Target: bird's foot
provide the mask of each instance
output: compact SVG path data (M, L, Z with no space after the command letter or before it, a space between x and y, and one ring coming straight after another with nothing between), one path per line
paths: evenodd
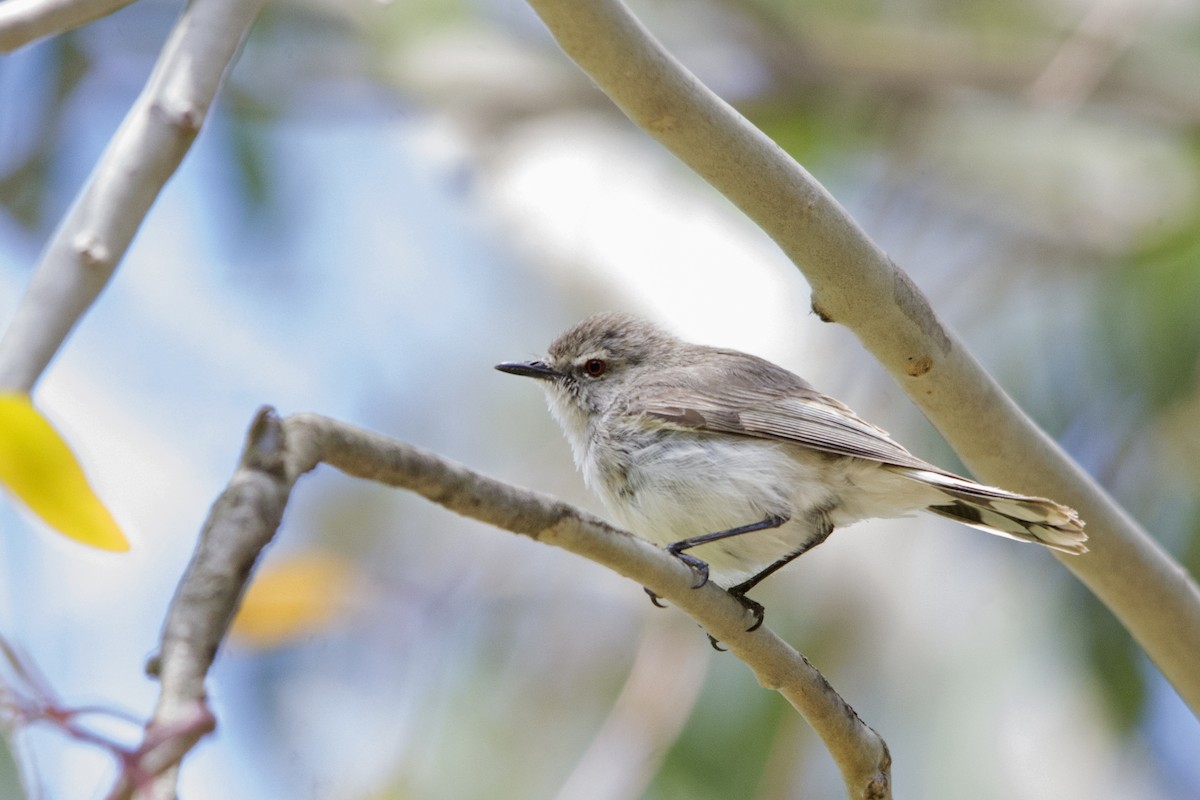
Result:
M670 545L666 548L669 553L677 558L689 567L693 572L695 579L692 588L697 589L702 587L709 581L709 565L704 561L683 551L681 548L676 548L675 545Z
M747 597L744 592L740 592L735 588L729 591L730 595L741 604L744 608L750 612L754 619L753 623L745 630L748 632L753 632L762 626L765 618L765 607L761 604Z

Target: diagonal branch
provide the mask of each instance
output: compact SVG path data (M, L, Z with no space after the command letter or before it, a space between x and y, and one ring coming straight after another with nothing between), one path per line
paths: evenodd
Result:
M295 481L323 461L350 475L413 491L455 512L584 556L648 587L691 616L753 670L762 686L779 691L819 734L841 770L850 798L890 798L890 757L886 745L803 656L764 627L747 633L747 611L724 591L711 584L694 591L692 571L661 550L555 498L500 482L413 446L318 415L304 414L280 420L271 409L262 409L253 422L239 466L229 484L211 510L195 552L168 611L158 654L149 669L160 677L160 698L145 735L162 747L141 747L146 760L128 766L111 800L127 798L151 780L142 797L166 800L173 797L178 763L199 737L194 725L175 739L162 735L194 719L205 698L204 679L224 637L259 553L274 536ZM164 751L175 760L164 763Z
M116 11L134 2L134 0L8 0L0 4L0 53L9 52L35 40L80 27Z
M9 326L0 339L0 389L30 391L71 330L108 282L162 187L178 167L202 125L215 94L265 0L192 0L173 30L146 85L47 246Z
M1091 95L1111 68L1136 39L1142 28L1142 24L1157 8L1158 3L1144 0L1119 0L1114 2L1096 4L1089 9L1076 27L1058 49L1043 70L1028 88L1027 95L1034 103L1071 110L1077 107Z
M819 182L767 137L675 61L618 0L528 0L562 48L633 121L734 203L776 241L811 283L813 309L825 320L847 325L901 385L971 469L987 482L1056 499L1077 509L1088 524L1090 553L1063 561L1121 621L1196 714L1200 710L1200 591L1189 575L1015 405L954 334L943 326L918 288L865 233Z

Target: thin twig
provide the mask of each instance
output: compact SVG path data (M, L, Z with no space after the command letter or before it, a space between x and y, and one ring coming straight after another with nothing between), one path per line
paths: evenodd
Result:
M1028 88L1027 95L1034 104L1068 110L1076 109L1091 95L1122 54L1130 47L1142 29L1142 23L1158 8L1159 0L1110 0L1094 5L1088 9L1077 26L1055 52L1043 70Z
M694 590L691 570L655 547L557 499L494 480L424 450L324 417L307 413L281 420L266 408L253 421L240 465L229 485L212 508L195 553L167 613L159 654L150 667L161 679L160 699L146 733L178 726L180 714L192 714L205 697L204 678L222 642L259 553L274 534L296 479L323 462L351 475L410 490L457 513L584 556L648 587L691 616L753 670L762 685L783 694L822 738L840 768L851 798L890 798L890 757L886 746L804 657L766 628L747 633L748 615L743 606L713 584ZM145 797L161 800L172 797L177 769L165 770ZM178 738L174 752L181 759L189 742ZM114 800L130 796L113 792Z
M7 53L33 41L85 25L131 4L135 0L7 0L0 3L0 53Z
M706 644L698 644L693 630L670 626L660 615L654 615L654 621L645 629L624 685L595 736L555 796L555 800L606 800L643 797L672 745L683 730L699 698L713 653ZM692 647L704 647L705 658L687 657Z
M109 280L162 187L172 175L197 134L227 70L265 0L192 0L173 30L142 93L111 140L94 171L46 247L26 291L0 341L0 388L29 392L63 341Z
M1088 524L1089 554L1067 558L1063 561L1121 621L1197 715L1200 708L1200 590L1190 576L1077 465L1025 415L939 319L912 280L889 259L817 180L767 137L675 61L618 0L528 0L563 49L632 120L734 203L775 240L811 283L813 309L822 319L846 324L889 371L973 471L987 482L1052 498L1076 508Z

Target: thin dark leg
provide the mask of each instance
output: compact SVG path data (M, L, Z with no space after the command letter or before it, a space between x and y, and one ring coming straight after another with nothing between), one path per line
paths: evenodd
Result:
M747 533L781 526L788 521L787 517L773 515L758 522L735 528L690 538L669 544L666 550L692 568L697 578L692 588L701 588L708 580L709 568L707 563L682 551L703 544ZM658 595L648 588L643 587L653 604L658 607L665 607L659 601Z
M753 631L762 625L765 615L765 610L762 605L748 598L746 594L763 580L802 555L825 541L834 529L825 514L821 513L819 519L820 526L817 535L804 544L801 548L781 558L745 581L728 589L729 593L737 599L755 615L757 621L746 631Z
M798 550L781 558L745 581L729 589L729 593L745 594L766 578L799 557L825 541L833 531L832 525L822 529L820 533Z
M752 532L779 527L788 522L788 517L772 515L760 521L731 529L702 535L675 542L667 546L666 550L690 566L698 577L692 588L700 588L707 582L709 570L707 563L682 551L701 545Z
M708 582L708 564L692 555L684 553L685 549L696 547L740 535L753 533L757 530L766 530L770 528L778 528L787 522L787 517L773 515L759 521L726 530L720 530L713 534L705 534L674 542L666 546L666 551L690 567L696 576L696 582L691 584L691 589L699 589ZM650 601L660 608L666 608L659 600L659 596L645 587L642 587L650 597Z

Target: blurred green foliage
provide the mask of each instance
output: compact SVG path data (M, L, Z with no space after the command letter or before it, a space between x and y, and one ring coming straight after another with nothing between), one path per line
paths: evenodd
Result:
M47 43L47 69L38 83L44 83L40 106L19 133L13 129L10 138L24 141L10 143L5 149L9 160L0 174L0 203L13 219L26 227L35 228L46 224L46 214L54 212L46 204L46 191L62 145L60 133L66 122L65 113L68 102L91 65L87 56L77 45L75 36L68 34Z
M715 663L695 710L646 795L649 800L674 800L678 798L722 798L746 796L749 788L758 785L779 730L782 719L795 713L781 696L772 692L758 692L748 695L742 690L747 674L746 668L734 659L718 658Z
M9 798L19 798L24 796L19 772L16 761L10 748L10 740L5 736L0 736L0 797Z
M1097 328L1095 332L1097 365L1108 372L1109 384L1136 392L1146 415L1151 418L1168 410L1175 404L1200 392L1200 207L1192 206L1182 223L1135 248L1102 285L1103 291L1096 308ZM1200 175L1200 137L1193 148L1195 173Z

